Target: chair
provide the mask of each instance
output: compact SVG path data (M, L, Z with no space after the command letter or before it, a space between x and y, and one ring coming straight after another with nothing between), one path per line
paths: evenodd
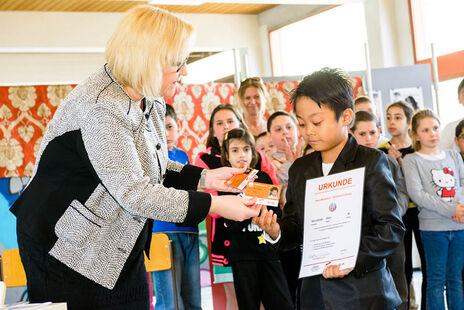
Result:
M150 260L144 253L145 259L146 272L162 271L171 269L172 273L172 277L173 283L175 308L178 310L178 303L176 282L175 271L175 265L171 263L173 262L173 257L171 244L172 242L165 233L154 233L152 237L150 245Z
M19 249L5 249L0 257L1 265L1 280L5 282L6 287L23 287L27 285L26 275L24 269L23 265L20 258Z
M0 280L3 282L0 282L0 304L1 306L2 298L4 303L5 296L1 296L4 293L1 293L2 287L4 288L4 292L6 295L6 288L11 287L23 287L27 286L27 281L23 265L20 258L19 249L7 249L3 251L0 257ZM27 288L23 293L20 300L24 299L27 292Z

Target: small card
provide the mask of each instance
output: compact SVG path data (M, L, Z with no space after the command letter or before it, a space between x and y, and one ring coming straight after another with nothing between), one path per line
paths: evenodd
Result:
M225 182L226 184L231 186L240 190L242 190L247 184L258 172L258 170L254 169L248 167L245 172L246 173L234 175Z
M281 186L277 185L260 183L256 182L249 182L245 194L245 198L257 198L257 203L270 206L278 206L280 196L281 192Z

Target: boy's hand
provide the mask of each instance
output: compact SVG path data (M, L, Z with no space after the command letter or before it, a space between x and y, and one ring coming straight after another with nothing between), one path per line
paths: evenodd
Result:
M342 278L348 275L353 269L354 268L351 268L340 270L340 265L328 265L324 270L322 274L325 279L336 278Z
M303 156L305 146L305 142L302 136L299 136L298 138L298 142L296 146L296 154L297 158Z
M458 217L454 215L453 217L452 215L452 220L459 223L464 223L464 218L460 217Z
M282 140L285 145L285 156L286 160L290 162L294 162L297 158L301 156L301 154L298 154L298 149L294 151L288 142L288 140L285 136ZM300 149L300 153L302 151L301 147Z
M277 215L273 213L273 211L272 210L268 210L266 206L261 206L261 214L257 217L252 218L252 223L256 225L262 229L264 231L274 240L279 236L280 230L280 226L277 222Z

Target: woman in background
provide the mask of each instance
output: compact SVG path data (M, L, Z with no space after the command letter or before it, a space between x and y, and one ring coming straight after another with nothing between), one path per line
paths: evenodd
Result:
M266 103L268 96L268 92L261 78L257 77L251 77L253 78L248 78L242 81L240 87L237 92L237 98L238 104L243 111L244 121L252 135L256 137L263 132L266 132L266 127L267 121L265 117L266 107Z

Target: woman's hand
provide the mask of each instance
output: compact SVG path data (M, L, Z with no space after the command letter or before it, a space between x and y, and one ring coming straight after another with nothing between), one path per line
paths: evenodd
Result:
M212 196L212 200L210 209L210 213L216 214L228 219L236 221L243 221L252 217L255 217L259 215L259 205L256 204L256 199L247 199L239 196L229 195L222 196Z
M238 189L225 184L226 180L234 175L243 173L246 171L246 167L240 168L221 167L216 169L208 170L206 173L205 181L205 185L206 189L211 190L226 192L238 193L242 191Z
M261 206L261 213L259 216L255 217L252 219L252 223L256 225L268 234L273 240L277 239L280 233L280 226L277 221L277 215L273 213L273 211L272 210L268 210L266 206Z
M336 278L342 278L349 274L353 269L354 268L351 268L340 270L340 265L328 265L324 270L322 274L325 279Z

